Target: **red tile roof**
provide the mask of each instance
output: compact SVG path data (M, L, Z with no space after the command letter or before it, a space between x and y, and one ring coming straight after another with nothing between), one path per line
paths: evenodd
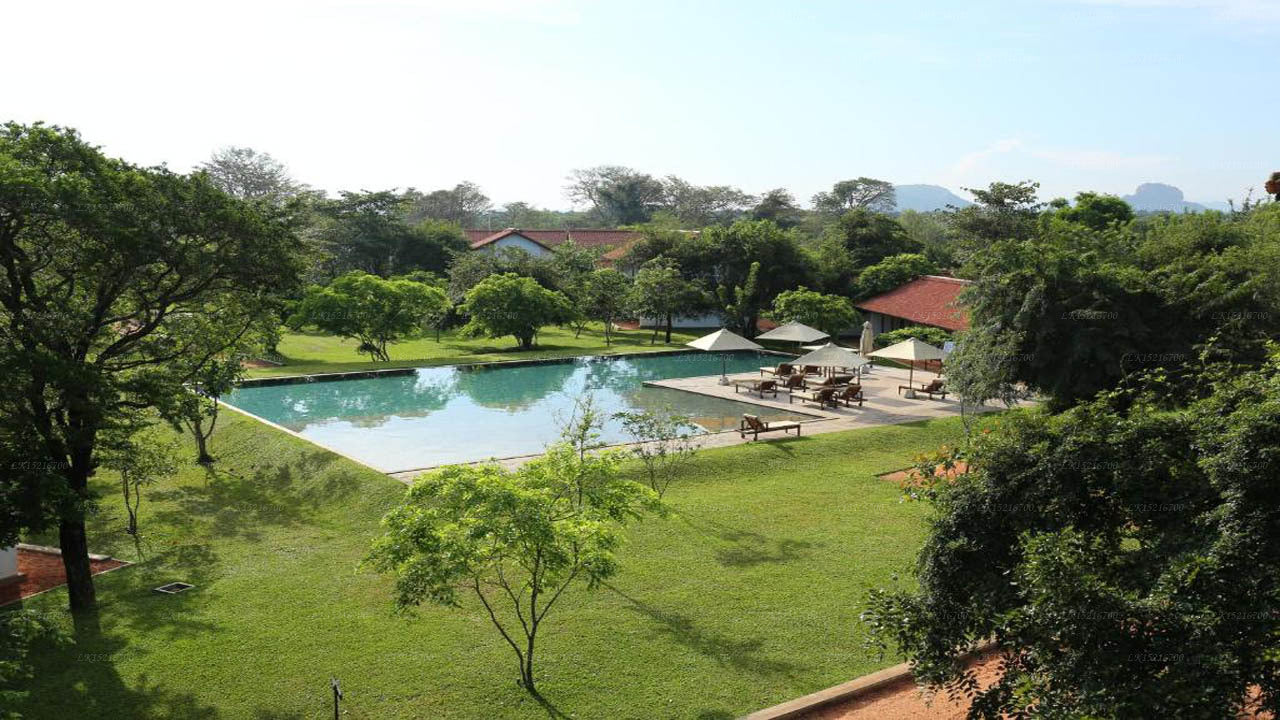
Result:
M957 303L957 296L972 283L966 280L942 276L926 275L912 280L893 290L855 304L858 309L904 319L914 323L934 326L949 330L963 330L969 327L969 316Z
M642 237L642 233L626 230L604 229L556 230L526 230L514 228L508 228L497 231L470 229L464 231L472 249L480 248L510 235L517 234L547 248L552 248L571 239L580 247L612 249L632 243Z

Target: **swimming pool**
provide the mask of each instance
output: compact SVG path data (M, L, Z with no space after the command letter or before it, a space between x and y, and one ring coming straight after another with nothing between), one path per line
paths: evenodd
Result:
M222 399L229 404L294 431L314 441L389 473L452 463L536 454L558 438L561 421L573 411L575 400L590 392L603 414L669 407L690 417L704 433L736 428L743 413L756 414L767 420L812 418L755 405L643 385L644 381L720 374L722 354L682 352L632 356L577 358L537 364L419 368L411 374L324 382L310 382L238 388ZM780 357L752 352L724 354L728 373L752 371L778 362ZM601 431L604 443L629 442L618 422L610 419Z

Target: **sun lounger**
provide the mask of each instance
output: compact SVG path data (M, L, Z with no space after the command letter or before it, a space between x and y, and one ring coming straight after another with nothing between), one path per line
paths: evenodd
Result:
M780 431L785 433L790 430L794 429L798 437L801 433L800 423L792 421L782 421L770 422L760 421L759 416L744 414L740 426L740 437L745 438L751 433L753 441L758 439L759 434L763 433Z
M764 397L765 393L771 393L775 398L777 394L777 380L759 380L749 379L747 380L734 380L733 385L735 389L735 394L744 388L751 392L757 393L762 400Z
M831 387L822 388L791 393L789 397L789 404L798 398L805 402L813 403L817 404L821 407L829 406L836 407L836 401L833 399L837 388Z
M853 402L857 402L858 406L862 407L864 397L861 384L850 384L838 389L833 397L837 403L843 403L847 407L852 407Z
M761 367L760 372L761 376L767 373L775 376L775 378L787 377L791 375L795 372L794 365L787 363L781 363L774 367Z
M945 381L941 379L936 379L928 383L922 383L919 389L914 388L909 385L903 386L898 386L899 395L904 390L912 390L918 393L923 393L929 396L931 400L935 394L940 395L942 399L946 399L947 391L945 388Z
M821 379L810 376L805 376L804 388L808 389L834 387L850 384L854 379L854 375L840 374L825 376Z
M793 392L798 389L805 389L806 376L798 373L793 373L784 380L783 388L789 392Z

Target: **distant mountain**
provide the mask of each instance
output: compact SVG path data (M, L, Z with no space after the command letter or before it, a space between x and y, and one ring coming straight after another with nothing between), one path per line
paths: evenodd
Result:
M1196 203L1185 200L1183 192L1177 187L1160 183L1144 183L1137 188L1134 194L1123 196L1123 200L1129 203L1137 212L1199 212L1210 209L1226 211L1230 206L1225 202Z
M966 207L973 204L956 195L949 190L940 186L924 184L895 185L896 203L897 211L912 210L923 212L938 210L945 210L949 204L956 207Z

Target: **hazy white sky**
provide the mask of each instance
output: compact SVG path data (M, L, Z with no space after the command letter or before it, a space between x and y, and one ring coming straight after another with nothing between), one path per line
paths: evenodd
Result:
M160 2L42 0L5 4L0 119L71 125L115 156L186 171L220 145L247 145L282 159L298 179L330 191L414 186L425 191L471 179L497 202L517 200L564 208L563 179L572 168L612 163L757 192L784 185L803 200L837 180L862 175L959 187L1028 178L1041 181L1046 198L1087 189L1124 194L1145 180L1174 183L1199 202L1240 196L1279 167L1280 0L1055 0L867 2L492 0L373 0Z

